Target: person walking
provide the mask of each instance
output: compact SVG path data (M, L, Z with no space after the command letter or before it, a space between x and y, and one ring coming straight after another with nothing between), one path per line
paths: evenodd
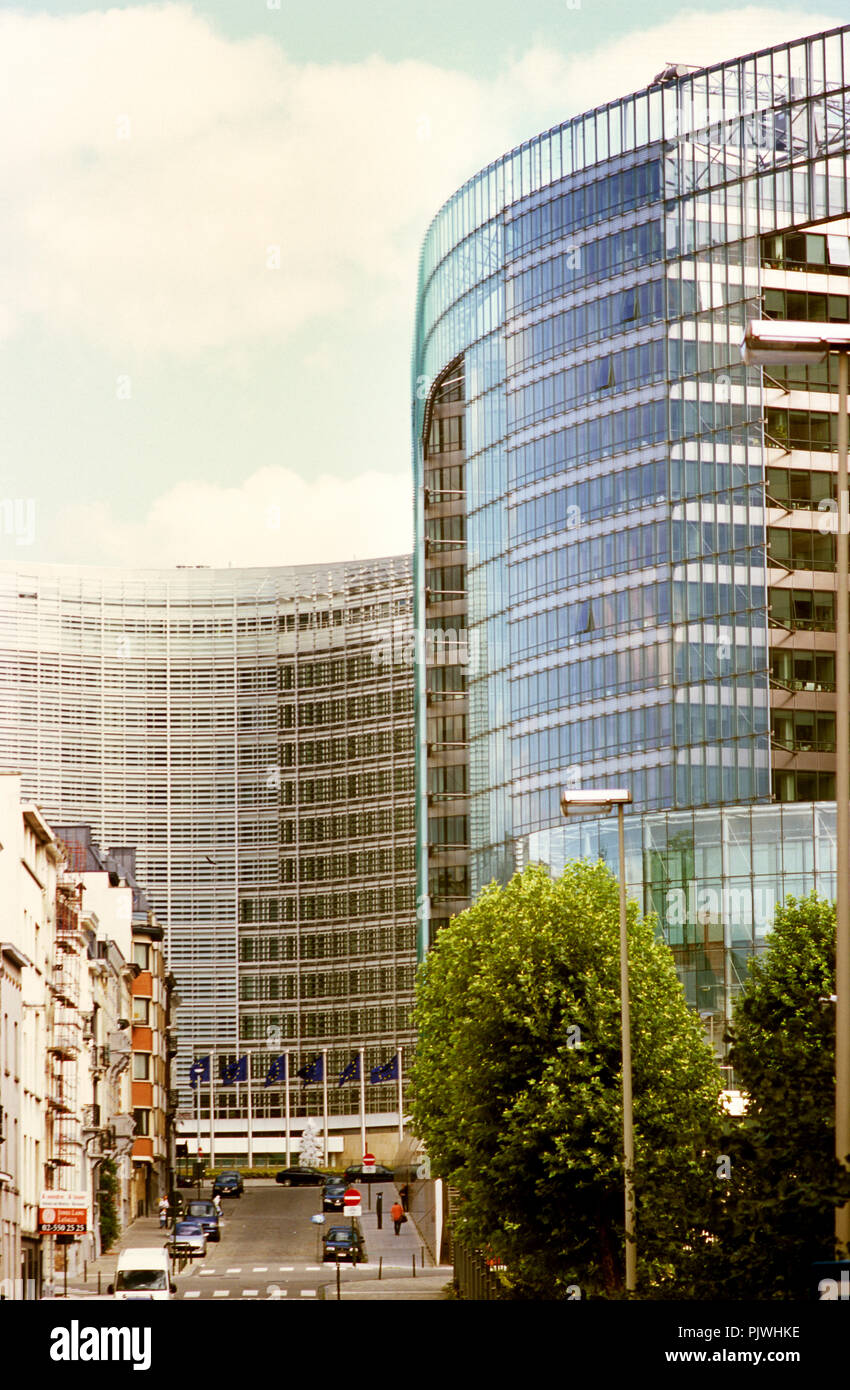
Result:
M406 1219L403 1208L397 1199L392 1206L390 1214L394 1224L395 1235L399 1236L402 1224Z
M216 1192L213 1197L213 1204L220 1219L221 1218L222 1210L222 1203L220 1194Z
M166 1229L168 1222L170 1206L167 1196L164 1194L160 1199L158 1208L159 1212L159 1219L160 1229Z

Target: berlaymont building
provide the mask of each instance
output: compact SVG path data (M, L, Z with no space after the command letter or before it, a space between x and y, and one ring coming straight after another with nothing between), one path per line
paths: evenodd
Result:
M209 1153L210 1091L216 1115L213 1155L263 1159L285 1152L286 1067L289 1071L293 1151L304 1119L329 1117L331 1154L359 1160L361 1093L371 1131L397 1137L399 1053L402 1082L409 1061L415 960L414 778L411 560L405 556L321 567L120 569L18 563L0 566L0 766L21 772L23 790L55 825L87 825L102 852L135 849L135 869L165 930L165 949L180 999L172 1107L183 1139ZM352 1065L364 1074L342 1085L338 1078ZM192 1091L189 1071L197 1060L199 1087Z
M416 505L415 620L425 635L416 689L420 948L486 883L535 860L557 868L574 855L604 856L616 868L616 826L604 820L565 822L559 804L562 787L630 789L626 850L630 891L660 918L691 1000L717 1038L749 956L769 929L776 900L813 889L834 898L835 596L833 506L836 468L837 374L823 366L762 370L743 366L740 345L747 320L766 318L847 322L850 299L850 26L702 69L667 67L648 87L535 136L470 179L438 212L425 238L420 264L412 386ZM457 629L453 666L429 638Z

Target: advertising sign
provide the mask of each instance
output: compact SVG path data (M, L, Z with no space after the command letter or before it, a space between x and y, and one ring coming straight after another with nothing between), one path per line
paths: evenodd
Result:
M38 1214L38 1231L43 1234L65 1234L72 1235L85 1233L88 1228L88 1200L85 1192L42 1191Z

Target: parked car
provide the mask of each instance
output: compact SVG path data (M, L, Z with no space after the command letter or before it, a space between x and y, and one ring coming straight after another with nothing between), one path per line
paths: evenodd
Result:
M342 1211L344 1206L344 1194L349 1185L344 1179L332 1178L325 1182L322 1195L323 1201L323 1211Z
M353 1165L347 1168L344 1175L347 1183L367 1183L376 1182L385 1183L394 1181L394 1172L377 1163L372 1172L364 1172L362 1165Z
M200 1222L208 1239L214 1242L220 1242L221 1235L219 1215L213 1202L205 1200L194 1200L189 1202L186 1214L186 1219Z
M323 1239L323 1261L347 1260L353 1264L364 1262L366 1258L365 1243L361 1232L357 1226L332 1226Z
M283 1170L276 1174L276 1182L284 1186L318 1186L324 1184L327 1175L315 1168L304 1166L294 1166Z
M167 1246L169 1254L173 1257L201 1258L207 1254L207 1238L201 1222L196 1220L185 1220L177 1223Z
M230 1196L241 1197L244 1187L242 1175L235 1171L223 1171L214 1180L213 1184L212 1195Z

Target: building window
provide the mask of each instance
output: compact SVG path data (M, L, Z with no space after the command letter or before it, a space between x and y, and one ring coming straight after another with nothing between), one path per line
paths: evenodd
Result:
M147 943L135 942L133 945L133 961L141 970L150 971L151 946Z
M148 1109L137 1108L133 1110L133 1115L135 1126L135 1137L146 1137L150 1135L151 1131L150 1118L152 1112Z
M136 996L133 1000L133 1023L139 1025L150 1025L150 1000Z
M150 1070L151 1056L147 1053L134 1053L133 1060L133 1080L148 1080L150 1077Z

